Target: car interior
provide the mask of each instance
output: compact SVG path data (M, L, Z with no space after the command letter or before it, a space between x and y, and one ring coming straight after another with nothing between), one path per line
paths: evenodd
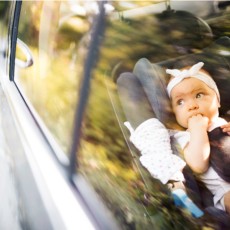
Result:
M222 117L229 118L229 99L227 87L229 83L230 79L229 57L221 54L225 51L228 52L230 48L230 39L227 37L222 37L198 54L185 55L178 58L168 60L158 63L151 63L148 59L144 58L139 59L133 68L133 72L125 72L120 75L117 80L117 86L122 108L125 114L125 118L130 122L132 127L136 129L140 124L146 120L154 117L158 119L169 129L180 129L175 122L175 118L170 107L169 98L166 91L167 79L166 68L181 68L184 66L191 66L200 61L205 62L205 68L213 77L220 89L221 103L222 104L220 113ZM196 217L196 212L193 207L183 204L183 197L181 197L182 201L179 205L184 208L187 208L196 218L200 218L207 213L219 222L219 226L227 228L229 225L230 216L223 211L216 208L214 208L211 194L193 174L192 176L192 171L186 166L183 172L186 179L185 184L188 193L191 198L205 213L199 213ZM174 154L180 155L181 149L177 148L175 140L171 140L172 147L174 150ZM126 139L129 140L130 133L122 132L127 134ZM120 117L122 123L126 122Z

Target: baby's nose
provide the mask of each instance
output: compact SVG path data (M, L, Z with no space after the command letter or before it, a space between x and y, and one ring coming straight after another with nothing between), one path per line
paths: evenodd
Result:
M199 106L198 104L195 100L191 100L189 104L189 110L195 110L199 108Z

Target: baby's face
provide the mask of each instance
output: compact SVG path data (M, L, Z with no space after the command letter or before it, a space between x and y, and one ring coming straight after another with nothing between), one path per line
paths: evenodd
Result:
M177 122L184 128L188 128L188 119L193 116L199 114L208 118L209 120L209 125L219 114L218 107L219 109L220 105L215 91L210 88L202 81L192 77L190 78L186 78L173 88L171 92L172 106L174 112L176 117Z

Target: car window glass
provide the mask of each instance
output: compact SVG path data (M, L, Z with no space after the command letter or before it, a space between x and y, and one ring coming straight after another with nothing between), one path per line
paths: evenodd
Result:
M87 34L89 31L92 23L93 13L86 12L83 2L79 1L74 2L64 1L23 1L21 11L18 32L18 38L16 54L15 76L14 78L20 90L26 99L33 107L37 113L51 132L64 151L67 154L71 139L74 113L77 100L78 90L80 86L81 75L89 38Z
M92 75L91 88L90 94L83 123L81 146L77 154L77 173L81 173L91 184L113 214L122 229L200 229L202 225L210 225L191 217L193 216L176 208L171 199L170 191L157 180L152 177L140 163L139 159L140 154L129 141L129 132L123 123L127 119L121 106L116 81L120 74L126 72L132 72L137 61L144 57L149 59L153 64L182 56L201 52L205 48L212 44L214 40L210 26L203 21L198 19L200 15L196 16L189 12L189 8L212 7L212 5L194 4L186 6L183 1L184 10L178 12L168 9L164 2L158 5L151 2L132 1L132 2L119 1L113 3L114 10L107 17L104 39L100 48L100 55ZM212 11L205 11L206 17L212 17ZM198 14L202 14L201 10L197 10ZM198 28L191 31L191 27ZM124 104L129 102L123 101Z
M139 159L140 153L129 140L130 133L123 123L127 118L123 111L117 89L116 81L120 74L126 72L132 72L135 65L139 59L145 57L152 63L161 63L167 60L191 54L199 54L206 48L213 44L216 39L228 34L228 27L229 11L217 8L213 1L184 1L179 4L175 0L170 6L167 2L139 1L112 1L105 4L106 14L106 22L105 31L98 56L92 74L88 101L83 119L81 137L80 146L76 154L76 174L81 174L92 186L108 208L122 229L199 229L212 227L208 219L195 219L184 209L177 208L172 199L170 190L158 180L152 177L148 171L142 166ZM15 74L15 80L25 98L34 108L66 153L72 139L73 118L76 106L83 68L87 53L94 16L98 11L97 5L90 1L85 4L81 2L57 1L31 2L26 0L22 5L19 27ZM174 10L174 5L179 10Z

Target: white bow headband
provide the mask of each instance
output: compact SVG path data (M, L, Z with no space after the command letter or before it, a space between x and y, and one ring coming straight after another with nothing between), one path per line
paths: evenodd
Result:
M200 71L200 70L204 64L203 62L199 62L191 67L190 69L185 69L181 71L182 70L174 69L166 69L166 73L167 73L174 77L169 83L167 87L167 92L170 98L171 98L171 93L172 89L184 79L187 78L192 77L202 81L203 82L209 87L215 91L217 95L219 101L220 103L220 96L219 91L215 82L211 77L204 72Z

